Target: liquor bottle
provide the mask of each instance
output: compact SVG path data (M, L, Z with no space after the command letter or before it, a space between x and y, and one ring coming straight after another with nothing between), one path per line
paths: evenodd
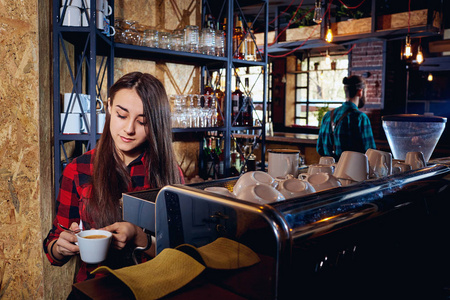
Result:
M221 89L220 82L220 76L217 76L215 89L214 92L217 99L217 126L220 127L224 126L224 121L223 117L224 109L223 103L224 99L224 93Z
M214 91L210 84L209 79L210 81L210 77L209 76L205 76L204 79L204 94L207 95L213 95Z
M223 152L224 146L224 139L222 138L223 139L218 139L218 141L216 145L216 153L218 157L218 170L219 176L221 179L224 175L224 150Z
M252 111L253 113L252 100L251 93L249 89L249 77L245 78L245 90L246 94L243 98L243 102L241 110L242 110L242 124L240 125L247 126L252 126L253 124L253 120Z
M232 117L231 121L234 126L238 126L242 125L242 117L240 113L240 108L243 101L243 94L240 90L239 87L240 83L240 79L239 76L236 76L236 86L235 90L232 94Z
M245 48L243 40L244 36L242 28L242 22L240 17L236 17L236 24L234 28L233 37L233 58L243 59L245 58L244 56Z
M237 151L236 146L236 141L234 140L231 141L230 161L230 172L231 176L239 176L241 171L241 156L239 152Z
M206 166L206 172L207 178L214 178L214 160L212 143L213 139L211 136L207 141L207 146L205 150Z
M254 40L257 40L254 36L254 34L251 22L248 22L248 29L245 38L245 59L249 61L255 61L256 59L256 48Z

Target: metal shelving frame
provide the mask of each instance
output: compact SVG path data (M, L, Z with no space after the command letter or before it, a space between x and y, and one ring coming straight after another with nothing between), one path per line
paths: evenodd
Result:
M255 129L261 129L260 139L262 147L262 168L264 168L265 138L265 125L267 98L267 35L265 35L263 52L261 61L249 61L234 59L232 55L232 45L233 27L231 21L227 23L226 42L226 57L220 57L133 45L115 43L112 37L106 37L96 27L95 21L96 1L90 0L91 16L88 27L73 27L61 26L60 9L61 0L53 0L53 55L54 59L53 72L54 131L54 163L56 196L59 189L59 182L64 166L61 160L61 154L65 155L65 163L69 162L63 146L66 141L74 141L84 144L86 151L94 148L100 136L94 129L85 134L62 134L60 128L61 99L61 82L60 78L61 64L61 57L63 53L73 84L72 93L82 93L82 85L86 83L86 93L91 96L91 107L96 107L96 98L100 95L100 91L104 81L105 71L107 78L107 88L111 86L114 80L114 57L129 58L145 60L155 60L162 59L168 62L206 67L210 70L224 68L226 75L225 105L224 109L225 127L173 129L174 134L188 132L206 133L210 131L222 132L225 138L224 149L225 176L229 177L230 161L230 140L234 132L242 130ZM261 66L263 71L263 116L261 127L232 127L231 112L231 82L235 67ZM233 20L235 12L242 13L241 5L257 4L261 5L261 10L265 17L265 32L268 32L268 0L257 0L245 1L229 0L225 3L227 20ZM69 42L74 46L75 52L74 70L71 69L65 42ZM90 117L91 128L96 128L96 112L91 110ZM103 56L100 65L101 70L97 71L97 56ZM111 23L114 23L114 12L110 17ZM114 0L109 0L110 5L114 8ZM202 0L203 8L209 0ZM202 10L202 21L206 12ZM87 74L83 79L83 70ZM62 54L60 48L64 49Z

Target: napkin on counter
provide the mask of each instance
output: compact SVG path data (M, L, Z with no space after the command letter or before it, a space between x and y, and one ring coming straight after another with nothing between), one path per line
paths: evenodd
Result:
M184 286L198 276L205 268L202 264L198 262L193 258L182 252L174 249L166 248L161 253L151 260L144 263L115 270L102 266L94 270L92 273L107 272L111 273L123 282L130 288L137 300L146 299L158 299Z
M224 238L219 238L209 244L198 248L188 244L184 244L179 246L174 249L166 248L153 259L144 263L115 270L102 266L94 270L92 273L107 272L111 273L123 282L130 288L137 300L146 299L157 299L165 296L170 293L179 289L187 284L203 272L206 267L214 269L236 269L251 266L261 261L259 256L248 247L235 241Z

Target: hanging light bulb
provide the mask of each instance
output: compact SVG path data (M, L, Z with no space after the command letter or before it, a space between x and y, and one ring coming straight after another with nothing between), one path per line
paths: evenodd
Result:
M433 81L433 77L432 73L429 73L428 78L427 76L427 80L430 82Z
M416 60L418 64L421 64L424 60L423 54L421 49L421 45L418 46L418 51L416 56Z
M331 63L331 59L328 51L327 49L325 61L327 65L330 65Z
M315 5L314 13L313 17L313 21L318 24L320 24L322 21L322 13L321 0L316 0Z
M331 43L333 39L333 35L330 27L328 24L328 28L326 34L325 40L329 43Z
M409 35L406 36L406 41L404 53L405 58L410 58L412 55L411 43L411 39Z

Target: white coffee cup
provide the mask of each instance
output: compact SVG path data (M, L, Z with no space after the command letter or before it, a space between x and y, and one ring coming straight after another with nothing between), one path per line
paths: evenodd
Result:
M98 29L103 30L104 30L105 26L105 13L104 15L103 11L97 9L96 14L96 25Z
M64 96L64 112L75 113L83 113L90 112L90 95L82 94L77 94L65 93ZM99 104L99 108L97 108L97 111L102 111L104 107L104 105L101 99L97 98L97 103Z
M81 123L81 127L80 132L83 133L88 133L88 132L90 129L91 120L89 119L91 118L90 113L83 113L85 114L80 114L81 118L80 125Z
M423 168L426 166L425 159L423 153L419 151L420 152L407 152L405 160L405 163L410 165L411 166L413 170Z
M374 149L368 149L365 154L368 158L370 170L370 177L374 177L377 178L393 174L392 173L392 157L391 153Z
M392 167L392 172L393 174L397 174L408 171L412 169L411 165L407 164L403 162L395 162Z
M81 26L86 27L90 26L89 25L90 15L90 10L89 8L82 11L81 16Z
M68 6L72 6L80 8L82 8L82 0L61 0L61 7Z
M268 172L273 178L286 176L286 175L290 174L297 178L298 173L299 157L300 151L291 149L268 149Z
M63 21L62 25L65 26L81 26L81 11L79 7L73 6L68 6L66 7L61 7L60 10L60 16ZM64 8L65 10L65 14L63 17Z
M112 7L109 5L107 0L96 0L96 7L97 11L101 11L103 12L105 16L110 16L112 13Z
M108 231L102 230L85 230L77 233L77 240L80 251L81 260L89 264L96 264L101 262L105 260L109 249L112 237L112 233ZM105 236L102 238L87 238L90 236Z
M106 114L104 113L97 113L97 133L101 134L102 132L103 134L104 126L105 126Z
M231 197L235 197L235 195L229 191L226 187L208 187L203 190L218 194L225 196Z
M291 178L280 182L277 188L283 196L287 199L298 197L315 192L314 188L309 182L297 179L298 178Z
M363 153L351 151L344 151L341 155L334 172L334 176L339 179L348 180L357 182L367 180L369 176L369 166L368 157Z
M307 182L312 185L313 188L317 191L321 191L327 189L341 186L340 182L337 178L330 174L326 173L317 173L313 174L300 174L298 178Z
M335 160L334 157L330 156L322 156L321 158L320 156L319 163L321 165L331 165L335 164Z
M262 184L266 184L271 186L275 186L276 183L274 178L267 173L262 171L251 171L246 173L242 174L236 182L233 188L233 193L236 195L243 189L250 186L255 185Z
M259 204L265 204L285 200L285 197L276 189L272 186L267 184L255 184L257 185L247 186L239 191L236 195L236 198L252 202Z
M308 167L308 174L323 173L333 174L334 168L334 167L335 166L331 165L313 164Z
M60 116L60 128L63 134L80 134L81 132L81 123L80 114L78 113L61 113Z

